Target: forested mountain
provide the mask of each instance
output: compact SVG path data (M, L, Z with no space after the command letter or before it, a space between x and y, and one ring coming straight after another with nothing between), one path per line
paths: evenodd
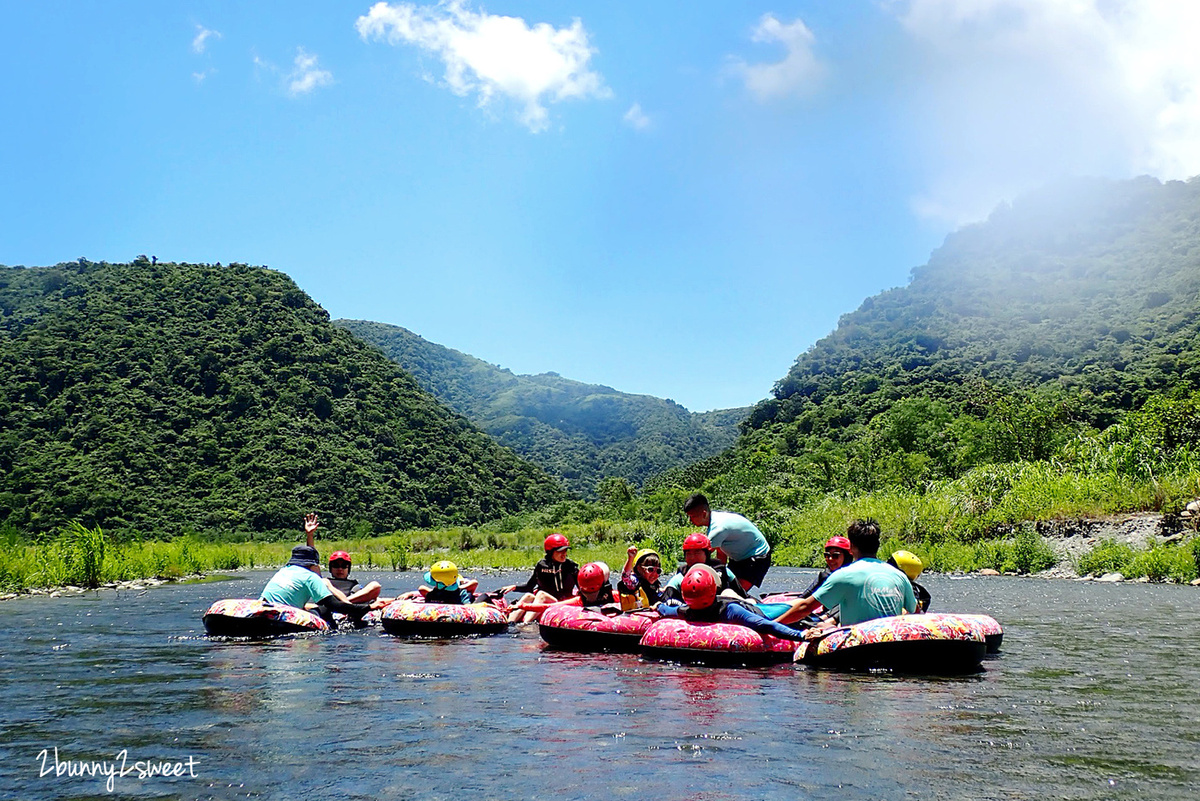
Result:
M402 327L364 321L338 320L334 323L384 351L439 400L467 417L509 447L561 479L574 492L592 497L601 478L622 477L637 485L656 473L716 454L730 446L737 437L737 425L749 410L739 409L692 413L673 401L619 392L608 387L569 380L555 374L517 375L476 358L426 340Z
M952 233L924 266L914 269L909 285L868 298L855 312L843 316L836 330L804 353L774 389L774 397L757 405L748 419L737 462L743 472L776 456L767 483L825 491L836 488L867 489L887 485L921 486L924 481L958 476L976 464L1051 458L1068 438L1083 430L1103 429L1154 397L1200 390L1200 180L1163 183L1143 177L1132 181L1074 180L1057 184L997 209L987 221ZM712 463L708 476L730 475L729 459Z
M565 495L558 483L437 402L391 361L342 330L285 275L263 268L158 263L141 257L132 264L73 262L50 268L0 268L0 519L36 535L71 520L157 535L188 531L296 532L303 511L320 511L331 528L355 524L381 530L418 525L476 522L538 507Z

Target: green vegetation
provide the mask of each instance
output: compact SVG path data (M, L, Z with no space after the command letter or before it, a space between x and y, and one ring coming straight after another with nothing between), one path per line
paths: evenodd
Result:
M0 520L34 536L54 531L74 520L130 536L169 537L193 531L290 535L305 511L318 511L330 525L360 523L376 533L408 527L480 522L543 506L565 496L556 482L438 403L394 364L338 327L287 276L262 268L158 263L140 259L131 264L78 262L37 269L0 268Z
M11 526L0 530L0 590L13 591L64 586L92 588L115 582L150 578L175 579L215 570L270 569L285 564L294 542L252 542L212 541L185 534L169 542L151 541L116 542L99 528L88 529L73 522L52 539L37 543L27 541ZM422 570L440 559L451 559L463 568L530 569L543 556L542 543L551 530L565 533L573 544L572 558L581 563L600 559L619 571L628 543L653 547L659 542L680 542L686 530L670 526L597 520L589 524L572 524L553 529L541 527L503 532L496 526L400 531L388 535L317 541L322 556L342 549L352 554L356 570ZM414 589L420 577L406 577L388 589Z
M1200 576L1200 537L1185 545L1159 545L1143 551L1137 551L1127 545L1110 541L1104 542L1080 558L1077 568L1080 574L1099 576L1110 573L1118 573L1127 579L1145 577L1153 581L1164 581L1189 582Z
M560 479L567 488L579 495L595 499L601 481L608 477L624 478L636 486L654 474L717 454L733 445L748 408L693 413L671 400L619 392L609 387L568 380L555 373L519 375L460 352L430 342L402 327L365 321L338 320L334 323L377 347L413 376L424 389L520 454Z

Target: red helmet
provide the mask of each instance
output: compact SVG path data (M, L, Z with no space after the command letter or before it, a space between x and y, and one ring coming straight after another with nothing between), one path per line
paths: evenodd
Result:
M849 552L851 548L850 540L843 536L832 536L824 545L825 548L837 548Z
M553 533L546 538L544 542L544 550L548 552L564 548L568 548L570 544L567 538L563 535L559 533Z
M708 551L712 549L711 543L708 537L704 533L696 532L687 536L683 541L682 550L698 550L700 549Z
M720 582L715 571L706 565L695 565L685 576L682 583L681 590L684 600L690 608L702 609L712 605L715 601Z
M344 551L337 551L330 554L328 562L331 564L337 561L344 561L348 563L352 562L350 555Z
M607 581L607 577L603 568L600 564L594 562L586 564L580 568L577 577L577 583L581 591L591 593L598 592Z

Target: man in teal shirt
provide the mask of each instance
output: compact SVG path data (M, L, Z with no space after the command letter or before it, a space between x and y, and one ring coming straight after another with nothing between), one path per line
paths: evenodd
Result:
M309 603L316 604L318 614L336 630L333 613L338 611L348 616L357 627L363 625L362 619L371 609L371 604L361 604L349 603L344 595L322 578L319 555L314 545L315 532L319 526L316 514L308 514L305 519L307 545L293 547L290 561L270 579L260 596L263 601L274 604L291 606L302 609Z
M711 510L707 499L702 493L694 493L684 503L684 511L694 525L706 527L711 547L718 548L726 554L729 560L729 569L738 579L743 590L747 591L756 586L761 587L763 579L771 565L770 545L762 533L751 521L742 516L731 512Z
M840 607L839 623L846 626L878 618L917 612L917 604L910 582L905 574L876 558L880 540L879 524L870 519L856 521L850 525L847 532L855 562L836 571L809 597L795 602L790 610L776 620L784 624L804 618L819 606L829 609Z

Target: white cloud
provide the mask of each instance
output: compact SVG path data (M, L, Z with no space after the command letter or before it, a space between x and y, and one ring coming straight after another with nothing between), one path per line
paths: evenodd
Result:
M200 25L196 25L197 33L192 42L192 51L197 54L202 54L206 51L208 40L212 38L218 39L222 38L222 34L217 31L208 29Z
M458 96L477 95L479 107L486 107L499 98L507 98L520 104L519 120L534 132L545 130L550 122L546 104L570 99L601 98L611 96L600 75L588 67L594 53L580 19L575 19L570 27L556 28L544 22L529 26L523 18L474 13L457 0L425 8L406 2L391 4L379 2L356 21L356 28L363 40L378 39L394 44L413 44L439 57L445 64L444 81Z
M808 95L818 89L826 69L813 52L815 37L800 18L787 24L780 22L773 14L766 14L760 20L752 35L753 42L769 44L779 43L785 46L786 53L783 59L777 62L749 64L740 59L732 60L733 71L743 79L748 90L763 102L783 97Z
M957 222L981 218L1000 200L1063 173L1124 176L1148 173L1167 180L1200 174L1200 49L1194 41L1200 26L1200 4L1152 0L902 0L888 5L920 49L919 88L924 119L913 126L925 140L925 155L932 169L929 188L913 205L923 213Z
M650 118L644 113L639 103L635 102L628 110L623 117L623 121L636 130L645 130L650 126L651 122Z
M325 70L320 69L317 56L308 53L302 48L298 48L294 63L294 68L285 78L288 93L294 96L308 93L319 87L331 84L333 80L332 74Z

